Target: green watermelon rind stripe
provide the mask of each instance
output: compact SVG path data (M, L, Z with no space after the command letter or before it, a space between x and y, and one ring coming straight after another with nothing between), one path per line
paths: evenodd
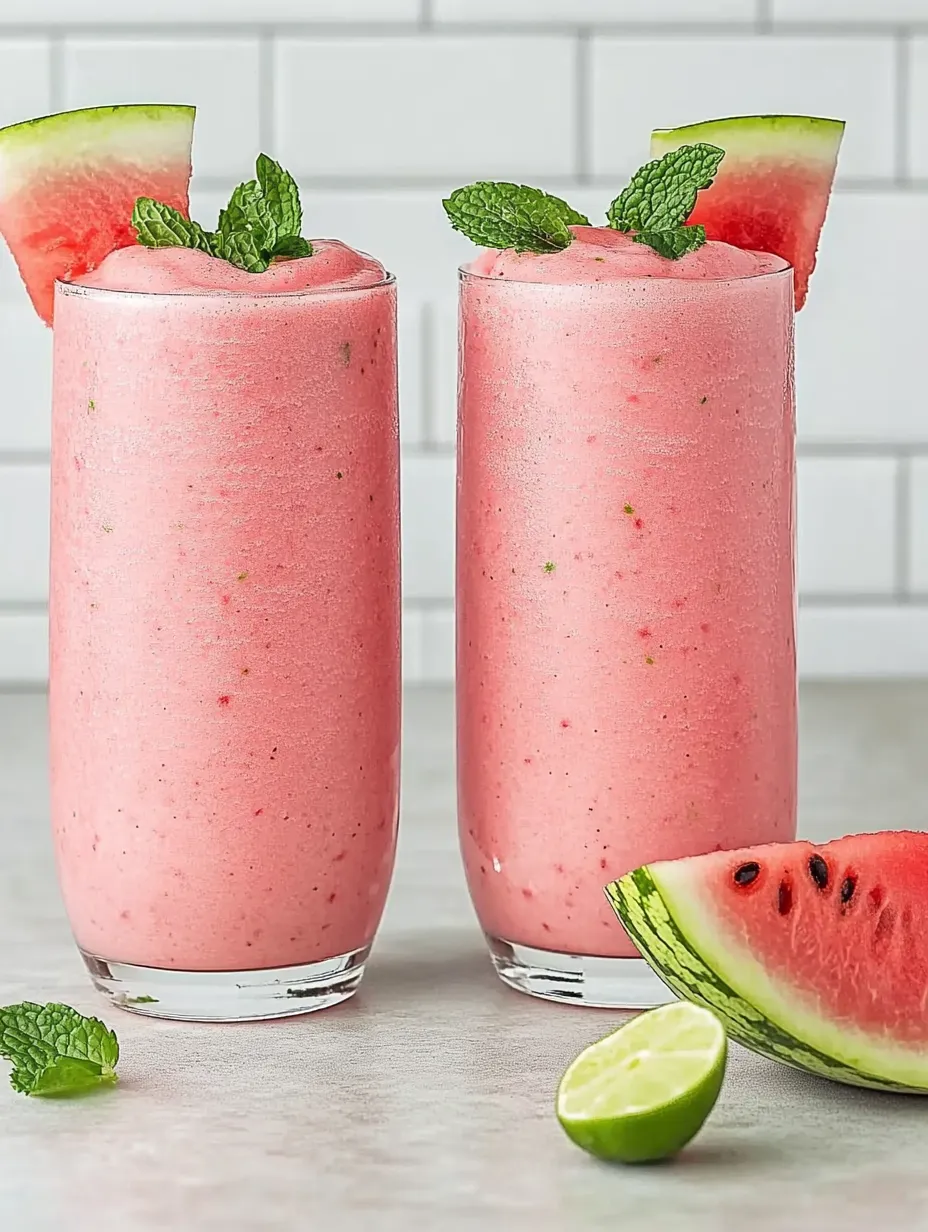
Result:
M681 997L707 1008L721 1018L730 1036L749 1049L774 1060L828 1079L855 1086L899 1092L919 1091L917 1087L892 1081L845 1065L835 1058L812 1047L769 1019L741 996L712 969L703 960L677 924L647 868L642 867L606 887L606 894L629 935L647 961L666 984Z

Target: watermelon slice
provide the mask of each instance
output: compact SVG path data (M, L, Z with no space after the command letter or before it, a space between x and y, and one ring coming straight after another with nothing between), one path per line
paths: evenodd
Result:
M700 193L688 223L702 223L710 240L720 240L741 248L769 252L788 260L794 270L796 311L804 305L832 185L845 124L841 121L802 116L755 116L715 120L679 128L654 131L651 141L651 157L658 158L682 145L703 142L725 149L725 157L712 186Z
M129 105L72 111L29 121L0 130L0 230L12 252L37 312L49 325L52 319L55 279L70 280L95 268L111 251L137 242L130 216L137 196L151 196L188 215L188 188L191 171L191 149L195 111L193 106Z
M658 863L637 869L606 888L608 898L642 954L670 988L683 997L714 1010L735 1040L769 1058L854 1086L928 1092L928 833L887 832L850 836L818 847L806 842L767 845Z

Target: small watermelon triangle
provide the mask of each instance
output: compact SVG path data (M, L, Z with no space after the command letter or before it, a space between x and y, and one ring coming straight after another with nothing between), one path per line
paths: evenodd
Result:
M149 195L187 214L195 107L153 104L93 108L43 117L0 130L0 230L15 259L36 310L46 323L52 324L55 279L71 280L95 268L110 252L137 242L130 220L136 198Z
M683 145L704 142L725 150L725 157L712 186L700 193L688 222L704 225L708 239L723 241L740 248L770 252L787 260L794 268L796 311L803 306L831 191L844 127L843 121L803 116L752 116L714 120L675 129L654 130L650 151L655 159Z

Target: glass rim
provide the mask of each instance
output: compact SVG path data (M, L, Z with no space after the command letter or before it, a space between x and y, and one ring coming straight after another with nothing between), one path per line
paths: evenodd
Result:
M786 259L773 254L766 254L783 263L779 268L759 271L753 273L710 278L691 278L659 277L644 275L631 275L623 278L596 281L580 280L556 283L530 279L493 276L476 272L462 264L458 266L459 281L472 280L496 285L511 284L522 286L586 288L595 288L636 284L651 286L661 284L672 284L678 286L697 286L706 285L717 286L726 284L735 285L763 279L775 279L794 273L794 268Z
M147 300L173 300L178 299L276 301L283 300L314 299L362 293L387 288L396 284L396 275L386 270L384 276L377 282L362 286L332 286L304 288L299 290L253 292L246 290L230 290L201 288L182 291L143 291L91 286L59 279L55 279L55 293L78 297L108 297Z

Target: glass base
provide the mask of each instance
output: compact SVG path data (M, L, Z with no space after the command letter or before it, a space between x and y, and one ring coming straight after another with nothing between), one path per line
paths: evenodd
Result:
M487 935L493 965L503 982L521 992L548 1000L601 1008L637 1010L651 1008L674 1000L675 996L642 958L606 958L569 954L533 948Z
M95 987L117 1006L131 1012L152 1017L207 1022L229 1022L270 1019L302 1014L333 1006L351 997L361 980L370 947L314 963L264 970L192 972L148 967L109 961L80 950Z

